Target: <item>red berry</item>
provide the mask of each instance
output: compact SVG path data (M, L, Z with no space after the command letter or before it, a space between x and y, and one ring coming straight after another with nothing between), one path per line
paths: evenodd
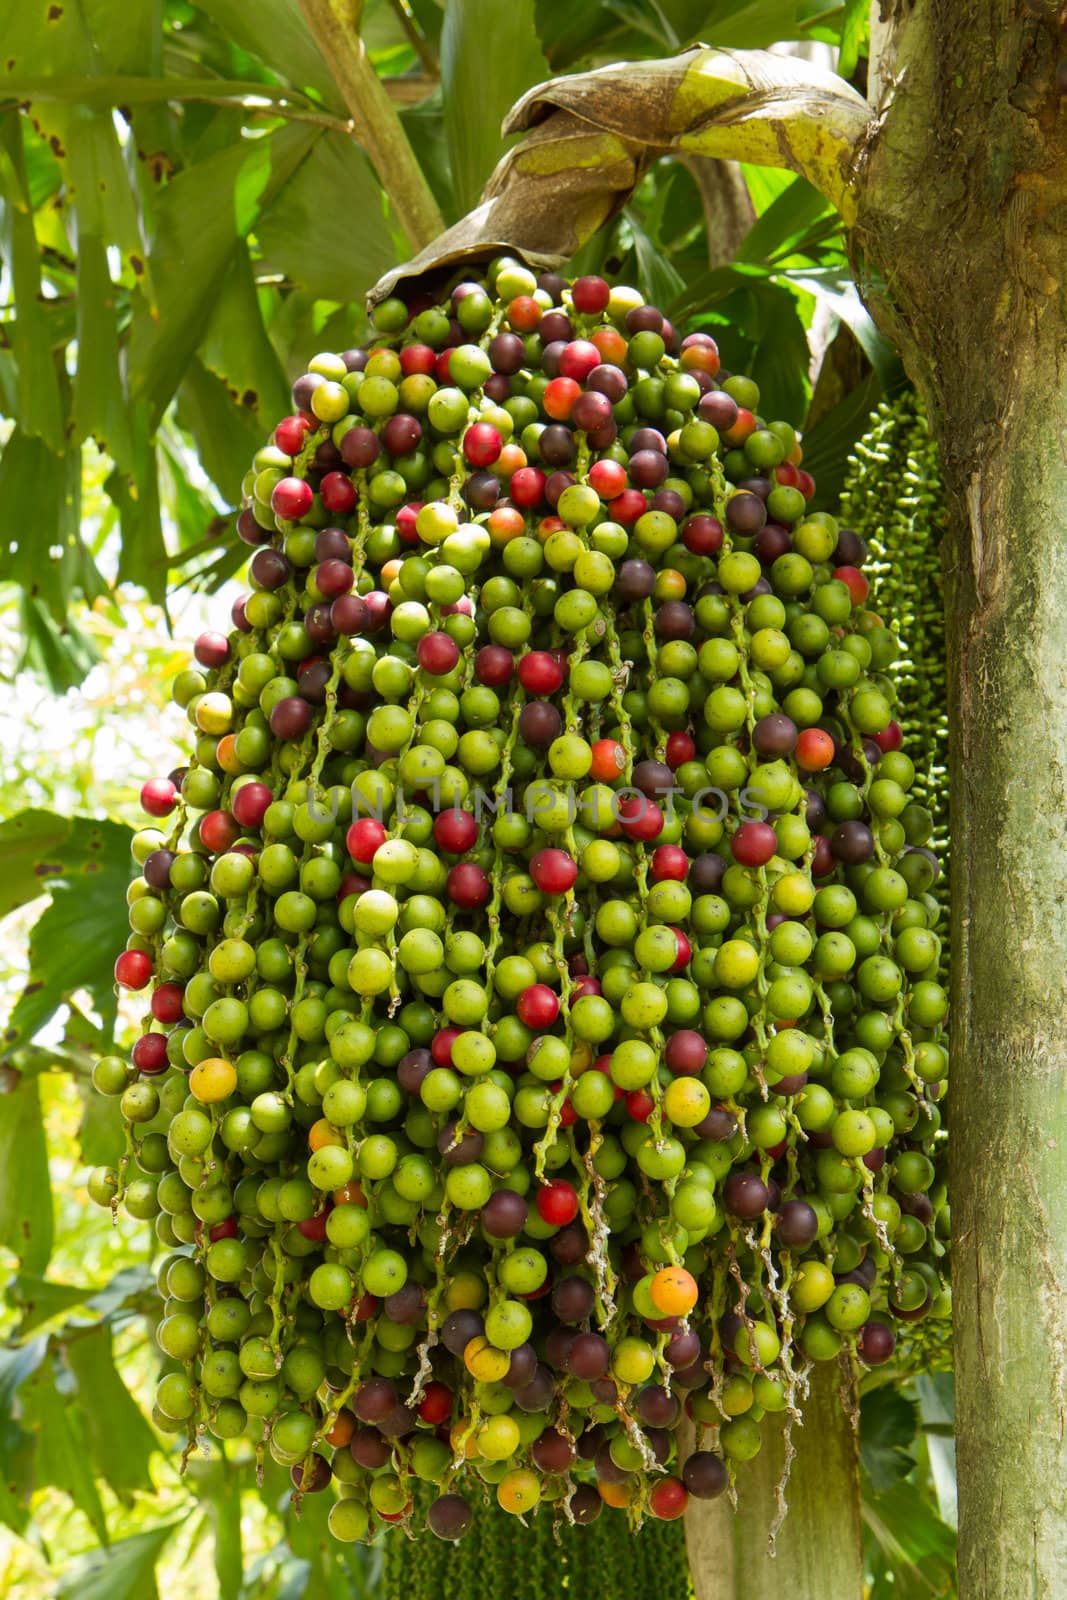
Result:
M236 1238L239 1232L236 1218L230 1216L210 1228L208 1236L211 1243L226 1238Z
M159 818L167 816L178 802L179 792L174 783L168 778L155 778L147 781L142 787L140 793L140 801L142 808L148 815Z
M328 1218L328 1212L324 1210L311 1218L302 1220L297 1223L298 1231L308 1240L317 1243L323 1243L326 1238L326 1226Z
M588 975L581 975L575 980L572 992L572 999L576 999L590 995L600 995L602 991L602 986L598 980Z
M431 1052L434 1062L439 1066L449 1066L452 1061L452 1048L455 1041L464 1030L458 1027L449 1026L437 1031L431 1043Z
M870 593L870 582L859 568L852 566L839 566L834 571L834 578L844 582L849 589L852 600L854 606L862 605Z
M683 544L694 554L705 556L715 554L722 546L724 530L720 521L713 516L701 513L687 519L682 532Z
M238 840L240 828L235 819L229 812L222 810L208 812L201 820L198 831L200 840L207 850L215 854L225 853Z
M660 1520L675 1520L685 1512L688 1500L688 1493L680 1478L668 1477L657 1482L649 1497L649 1507L653 1515Z
M334 471L326 474L321 481L320 494L324 506L332 513L346 514L354 508L356 500L356 490L346 473Z
M674 770L695 758L696 754L696 744L689 733L682 731L676 731L669 734L666 745L665 755L667 764Z
M462 442L462 450L467 461L473 466L480 468L487 468L499 459L503 445L503 441L497 429L489 423L475 423L466 430Z
M565 1180L555 1179L538 1190L536 1198L537 1210L543 1221L552 1226L562 1227L573 1221L578 1212L578 1196L573 1186Z
M436 1425L445 1421L451 1416L453 1401L453 1393L447 1385L436 1380L427 1384L418 1407L419 1416L425 1422Z
M563 377L582 383L593 369L601 362L600 352L589 340L577 339L566 344L560 355L559 370Z
M281 480L274 488L271 495L271 508L276 516L284 520L295 521L306 515L312 509L314 494L309 484L301 478L288 477Z
M572 302L575 310L583 315L595 315L605 310L610 300L610 288L607 282L599 276L590 275L577 279L572 286Z
M686 934L677 927L670 930L675 934L678 946L678 954L674 965L671 969L672 973L677 973L684 970L688 966L692 956L692 946Z
M350 871L343 874L336 898L338 904L351 895L364 893L372 887L372 878Z
M501 687L510 681L515 669L514 655L503 645L485 645L477 652L474 663L475 675L480 683L493 687Z
M774 469L774 478L779 485L793 487L798 486L799 474L797 467L788 462L784 462Z
M811 871L813 876L817 878L826 877L834 871L836 865L836 861L829 838L824 835L816 835Z
M231 804L234 816L242 828L251 829L257 828L261 825L267 809L273 802L273 794L270 788L261 782L252 781L235 790L231 797Z
M230 656L230 644L225 636L217 632L205 631L198 636L194 644L194 656L198 663L209 668L222 666Z
M403 347L399 353L401 369L404 376L419 375L428 375L433 372L437 354L428 345L414 344Z
M482 868L474 863L461 863L451 868L446 881L446 889L451 902L463 909L475 909L485 904L489 899L491 888L488 876Z
M346 848L353 861L369 866L377 849L387 839L387 830L376 818L358 818L350 825L346 837Z
M529 1028L542 1031L552 1026L559 1014L560 1008L559 998L547 984L538 983L532 985L519 996L516 1005L516 1011L521 1021Z
M560 1127L567 1128L573 1126L578 1120L578 1115L573 1106L570 1097L566 1097L560 1109ZM543 1292L549 1288L547 1280L540 1291ZM555 1089L560 1086L556 1084Z
M512 474L509 485L510 496L516 506L529 509L543 503L546 480L546 475L538 468L528 466L520 468Z
M900 750L903 736L900 724L892 720L882 732L873 736L875 742L884 753Z
M694 1030L682 1029L671 1036L667 1041L664 1052L664 1057L669 1070L676 1076L695 1076L702 1072L706 1062L708 1053L708 1045L701 1035Z
M404 543L413 545L419 543L419 537L416 526L418 513L422 508L422 502L410 502L399 509L396 514L396 526L398 535Z
M629 1091L625 1096L626 1105L628 1114L634 1121L647 1122L654 1108L654 1099L645 1089Z
M304 447L306 436L311 428L311 424L305 416L298 414L284 418L274 430L274 443L287 455L294 458Z
M165 1024L172 1024L180 1020L183 1014L183 988L179 983L167 982L158 985L151 998L150 1009L155 1019Z
M169 1064L167 1053L167 1036L162 1033L145 1033L135 1043L131 1053L134 1066L144 1075L155 1075L166 1071Z
M552 895L562 895L574 886L577 876L577 866L569 854L561 849L550 847L536 853L530 863L530 873L536 885L542 892Z
M766 864L777 852L777 837L773 828L769 823L758 821L748 821L740 824L731 841L731 850L736 862L743 866L755 868Z
M564 668L552 652L536 650L530 652L519 661L517 671L519 682L527 692L539 696L552 695L560 689L564 680Z
M642 795L631 795L625 797L618 805L619 822L629 838L639 841L646 842L656 837L662 832L664 825L663 813L660 807Z
M814 496L816 488L816 484L814 478L807 472L802 469L798 470L798 477L797 486L803 494L806 501L810 501Z
M604 458L593 465L588 474L588 481L603 501L610 501L622 493L627 488L627 476L625 468L619 463L609 458Z
M459 647L449 634L442 631L428 632L419 640L416 651L419 666L428 673L434 676L444 675L452 671L460 659Z
M652 880L657 882L667 880L684 882L687 876L689 867L689 858L684 849L675 845L658 846L652 855L650 864Z
M453 807L437 816L433 825L433 833L436 843L447 853L458 855L463 854L472 848L478 837L478 824L473 815L457 807Z
M608 508L612 519L626 526L632 525L648 510L648 503L643 492L638 489L633 488L625 490L610 501Z

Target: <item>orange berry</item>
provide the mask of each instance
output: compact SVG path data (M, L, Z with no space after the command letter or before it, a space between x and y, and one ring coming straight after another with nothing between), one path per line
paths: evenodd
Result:
M697 1304L698 1288L695 1278L684 1267L668 1266L660 1269L653 1275L649 1290L652 1301L663 1316L685 1316Z
M350 1442L355 1430L356 1420L353 1413L343 1408L337 1415L332 1425L325 1435L327 1442L336 1447L344 1447Z
M327 1145L343 1146L346 1142L344 1134L322 1117L314 1123L308 1131L308 1146L314 1152Z

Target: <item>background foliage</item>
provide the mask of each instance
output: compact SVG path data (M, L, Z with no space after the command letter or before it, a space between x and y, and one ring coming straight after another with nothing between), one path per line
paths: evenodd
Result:
M246 551L230 534L247 460L288 405L288 383L315 350L350 347L361 337L364 291L409 250L389 195L350 133L343 99L293 0L165 0L2 3L0 24L0 669L9 683L0 717L6 760L0 787L0 1263L7 1278L0 1334L0 1587L19 1594L138 1600L177 1588L192 1597L357 1596L375 1591L381 1558L328 1541L312 1496L298 1523L274 1467L259 1491L250 1454L193 1458L183 1478L172 1445L145 1421L155 1361L149 1229L111 1220L86 1202L86 1168L113 1161L122 1143L114 1105L88 1092L95 1055L133 1035L111 986L139 782L169 767L181 722L165 701L187 637L225 610ZM847 456L877 402L902 384L897 359L874 329L852 284L837 218L800 177L697 161L654 166L626 211L574 263L634 282L674 318L714 332L729 368L754 375L771 412L804 426L805 456L825 506L836 505ZM842 0L366 0L360 21L366 50L447 224L472 205L501 151L499 124L514 98L547 76L704 43L835 52L838 70L864 88L866 3ZM872 1596L924 1597L952 1593L954 1501L950 1379L940 1374L904 1395L878 1388L863 1401L863 1453Z

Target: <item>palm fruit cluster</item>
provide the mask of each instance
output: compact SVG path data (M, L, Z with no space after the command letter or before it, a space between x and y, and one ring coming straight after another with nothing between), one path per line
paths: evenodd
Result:
M190 763L141 790L153 826L139 833L119 985L151 993L134 1053L98 1063L97 1087L121 1098L129 1146L120 1168L92 1174L93 1198L156 1219L164 1310L156 1421L196 1441L244 1435L291 1468L296 1492L335 1491L329 1526L340 1540L366 1539L384 1522L412 1522L420 1482L434 1491L424 1521L445 1540L463 1535L476 1497L582 1524L610 1507L669 1521L694 1497L714 1497L759 1449L765 1412L800 1414L812 1362L885 1363L903 1334L946 1316L944 1197L935 1167L947 1066L929 811L911 797L915 773L894 714L894 635L867 605L864 541L809 505L814 491L792 426L760 417L757 384L726 372L707 332L680 335L636 290L543 274L504 257L436 303L384 302L366 348L316 356L293 386L294 407L249 471L237 532L255 550L230 634L204 633L173 691L194 732ZM675 1428L685 1414L698 1426L697 1450L682 1461Z
M902 643L893 671L899 710L909 729L909 751L917 769L912 794L931 811L934 823L931 841L942 868L936 891L943 896L946 889L949 842L947 677L941 544L948 524L937 448L921 402L914 391L907 390L880 404L850 461L842 496L841 512L867 543L873 599Z

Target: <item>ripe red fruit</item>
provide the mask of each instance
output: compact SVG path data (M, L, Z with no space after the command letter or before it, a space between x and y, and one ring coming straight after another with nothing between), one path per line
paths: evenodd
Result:
M564 421L568 419L581 392L580 385L571 378L561 376L550 380L544 392L541 403L545 413L555 421Z
M596 462L589 470L588 481L603 501L612 500L627 488L627 476L625 468L618 462L606 458Z
M882 732L873 736L874 741L884 753L895 751L901 748L903 735L900 724L892 720Z
M530 873L537 887L546 894L561 895L573 887L577 877L577 866L571 856L562 849L550 847L536 853L530 863Z
M419 640L416 651L419 666L428 673L435 676L445 675L453 670L460 658L459 648L450 635L442 631L434 631L426 634Z
M508 320L512 328L519 332L530 332L537 328L542 316L542 308L538 301L531 296L520 295L513 298L508 305L507 314Z
M684 970L689 964L692 957L692 949L690 941L684 932L676 927L670 930L675 934L678 947L678 955L672 968L670 969L673 974Z
M649 1509L655 1517L661 1520L675 1520L684 1513L688 1500L688 1493L680 1478L668 1477L657 1482L649 1497Z
M410 502L399 509L396 514L396 526L398 535L404 543L413 545L419 543L419 537L416 526L418 513L422 508L422 502Z
M602 985L598 980L588 975L581 975L574 982L572 993L573 1000L586 996L602 994Z
M696 752L696 745L690 734L683 731L676 731L669 734L666 744L665 755L667 765L674 770L695 758Z
M166 1071L169 1064L167 1054L167 1036L162 1033L145 1033L135 1043L131 1053L134 1066L144 1075L155 1075Z
M517 674L520 684L528 693L540 696L548 696L558 691L564 682L564 668L552 652L536 650L529 653L518 662Z
M687 519L682 531L683 544L694 554L706 556L715 554L722 546L724 530L720 521L712 515L700 513Z
M562 376L582 383L593 369L601 362L600 352L589 340L577 339L566 344L560 355L559 371Z
M485 645L476 653L474 664L475 674L479 682L491 687L501 687L510 681L515 669L515 663L513 653L503 645Z
M797 486L803 494L806 501L810 501L814 497L816 486L814 478L806 471L799 469L798 474Z
M629 1091L625 1096L627 1112L632 1119L643 1123L648 1121L654 1108L655 1103L651 1095L644 1089Z
M788 462L783 462L774 471L773 475L777 484L790 487L796 487L799 479L799 472L796 466Z
M140 793L140 801L142 808L148 815L159 818L167 816L178 802L179 790L169 778L155 778L147 781L142 787Z
M231 801L233 815L242 828L252 829L260 827L267 810L273 801L273 794L268 785L255 781L243 785L232 794Z
M472 848L478 837L478 824L473 815L457 807L453 807L437 816L433 825L433 833L436 843L447 853L461 855Z
M777 853L777 839L774 829L769 823L758 821L747 821L740 824L731 841L731 850L736 862L745 867L758 867L766 864Z
M643 492L635 487L625 490L610 501L608 508L612 519L626 526L631 526L648 510L648 503Z
M304 448L306 437L311 428L311 423L305 415L297 414L283 419L274 430L274 442L287 456L294 457Z
M209 668L222 666L230 656L230 644L225 636L216 632L206 630L198 636L194 644L194 656L198 663Z
M834 578L844 582L849 589L852 600L854 606L862 605L870 593L870 582L859 568L845 565L834 569Z
M650 864L652 880L657 882L667 880L684 882L687 876L689 867L689 858L684 849L675 845L658 846L652 855Z
M488 877L483 869L474 863L461 863L451 868L446 881L446 889L451 902L463 909L475 909L485 904L489 899L491 888Z
M667 1040L664 1052L667 1067L674 1076L697 1076L703 1069L707 1060L708 1044L699 1033L691 1029L681 1029Z
M453 1401L453 1393L446 1384L436 1381L432 1381L427 1384L421 1401L418 1407L418 1414L423 1421L435 1425L444 1422L451 1416Z
M210 1242L216 1242L221 1239L228 1238L236 1238L239 1232L236 1219L231 1215L208 1229L208 1237Z
M320 495L324 505L331 513L346 514L354 508L356 500L356 490L346 473L334 471L326 474L320 483Z
M595 315L605 310L610 300L610 287L604 279L595 275L589 275L576 280L572 287L572 302L575 310L584 315Z
M198 829L200 840L208 851L217 854L222 854L236 842L240 833L240 828L234 818L228 811L216 810L206 814L201 821Z
M387 839L387 831L381 822L374 818L358 818L351 824L346 834L346 848L353 861L366 865L370 864L377 849Z
M328 1212L324 1210L315 1216L298 1222L297 1227L303 1237L313 1242L320 1243L324 1242L326 1238L326 1226L328 1218Z
M462 448L465 459L474 467L487 468L497 461L503 447L503 441L499 431L490 423L473 423L465 432L462 442Z
M306 515L312 509L314 494L309 484L301 478L293 477L285 477L275 486L271 495L271 508L276 516L284 520L295 521Z
M437 355L431 347L423 344L414 344L403 347L399 353L401 369L404 376L432 374Z
M512 474L509 485L510 496L516 506L528 509L541 504L544 498L545 485L547 481L546 475L539 468L527 466L518 469Z
M183 1014L183 987L177 983L167 982L159 985L153 992L150 1004L151 1013L155 1019L165 1024L172 1024L180 1020Z
M592 761L589 775L598 782L613 783L620 777L625 769L626 761L625 750L619 742L613 739L602 739L595 742L592 747Z
M798 736L794 753L797 764L801 769L812 772L823 770L831 764L834 758L835 747L832 736L824 730L816 728L806 728Z
M559 998L547 984L537 983L532 985L519 996L516 1005L516 1011L520 1019L527 1027L537 1030L544 1030L552 1026L559 1014L560 1008Z
M632 795L624 798L618 805L619 820L623 830L630 839L646 842L656 837L662 832L664 825L664 817L660 807L641 795Z
M541 1187L537 1192L536 1201L537 1210L543 1221L552 1226L562 1227L573 1221L578 1212L578 1196L573 1186L565 1180L556 1179Z
M447 1026L437 1031L431 1042L431 1054L436 1065L441 1066L450 1066L452 1061L452 1048L455 1041L464 1030L455 1026Z

